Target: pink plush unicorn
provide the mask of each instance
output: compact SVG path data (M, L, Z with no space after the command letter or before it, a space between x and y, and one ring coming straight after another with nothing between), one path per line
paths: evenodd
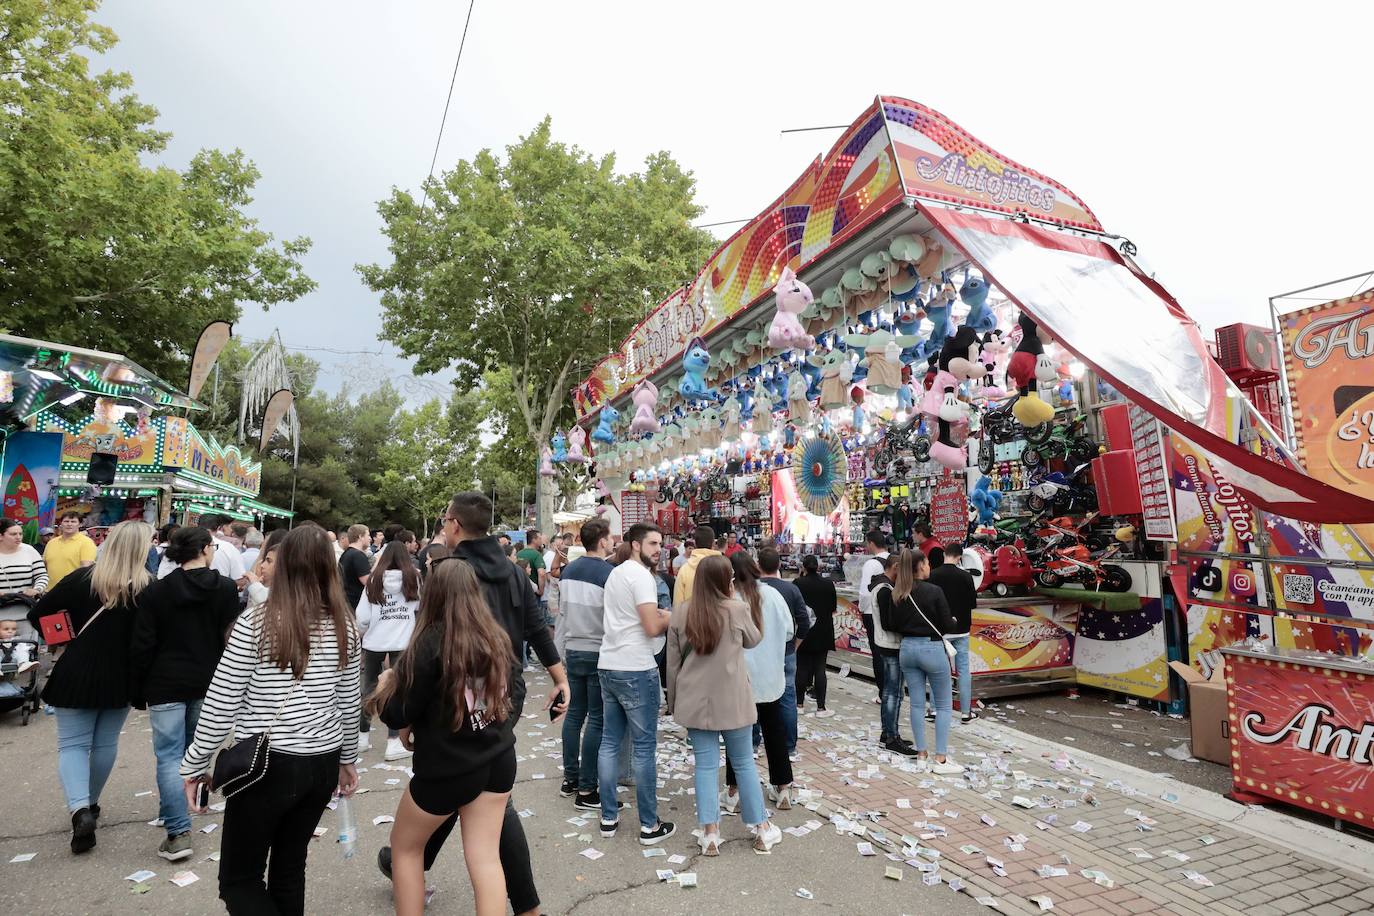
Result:
M774 290L776 301L776 312L768 332L768 342L772 348L782 350L792 349L807 350L814 348L815 339L806 333L798 317L813 301L813 294L807 285L798 279L791 267L785 267Z
M630 427L631 433L657 433L660 429L660 425L654 414L658 397L658 390L653 383L645 379L637 384L632 391L632 400L636 409Z
M556 476L556 472L553 466L553 456L552 451L546 447L542 450L539 470L540 476L549 477Z
M583 464L588 461L585 450L587 441L587 433L579 426L575 425L567 432L567 439L569 444L566 462Z

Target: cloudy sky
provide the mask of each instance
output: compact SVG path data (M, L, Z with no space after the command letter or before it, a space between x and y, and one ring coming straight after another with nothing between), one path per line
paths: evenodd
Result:
M1132 238L1146 263L1204 326L1267 320L1267 298L1278 293L1374 268L1374 186L1363 169L1374 140L1374 121L1362 104L1370 84L1366 43L1374 13L1316 1L1265 14L1259 4L937 3L551 2L477 0L438 162L440 168L515 139L549 114L557 137L598 153L614 150L626 170L663 148L696 173L704 223L751 217L774 199L835 136L834 131L781 135L781 129L850 123L878 93L907 97L936 108L995 149L1058 180L1086 200L1109 230ZM108 0L97 16L122 38L105 63L132 72L139 94L162 111L161 127L175 132L166 161L181 167L200 146L241 147L264 173L251 211L276 235L314 238L306 269L320 284L315 294L267 313L249 305L236 333L259 338L277 327L288 347L305 349L323 364L322 386L355 391L389 376L415 399L445 390L442 378L412 379L407 361L378 339L381 309L352 266L388 256L374 204L394 186L415 189L427 173L467 7L465 0L391 0L387 2L281 0Z

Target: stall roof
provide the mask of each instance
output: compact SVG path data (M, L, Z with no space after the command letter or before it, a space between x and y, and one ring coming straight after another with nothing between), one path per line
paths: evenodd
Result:
M252 499L244 498L240 500L240 506L251 511L255 511L261 514L273 517L286 518L293 518L295 513L290 510L284 509Z
M0 334L0 373L8 373L13 387L13 399L0 405L0 428L16 428L43 409L65 401L90 395L145 405L151 409L205 409L205 405L187 396L176 387L122 355L8 335Z

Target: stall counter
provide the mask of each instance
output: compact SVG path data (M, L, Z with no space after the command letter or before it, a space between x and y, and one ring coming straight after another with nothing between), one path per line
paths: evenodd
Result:
M1265 652L1230 646L1221 650L1225 664L1234 799L1245 804L1276 800L1338 819L1367 826L1374 821L1374 781L1369 778L1374 760L1374 660L1298 650L1272 649Z

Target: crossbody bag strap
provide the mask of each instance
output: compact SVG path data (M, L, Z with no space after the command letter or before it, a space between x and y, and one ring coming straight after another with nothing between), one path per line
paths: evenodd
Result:
M915 599L913 595L908 595L909 599L924 621L939 637L949 650L954 651L954 648L946 636L931 622Z

